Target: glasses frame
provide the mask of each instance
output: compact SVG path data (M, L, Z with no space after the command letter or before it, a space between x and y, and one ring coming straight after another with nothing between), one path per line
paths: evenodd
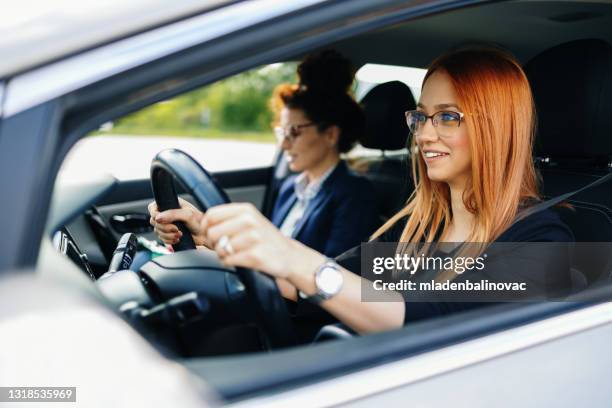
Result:
M286 138L291 144L302 134L301 129L317 125L312 122L308 122L308 123L293 125L286 127L278 126L274 127L274 132L278 143L282 143Z
M416 131L410 130L409 115L413 113L419 113L423 115L426 119L423 123L423 127L427 120L431 120L432 126L437 129L439 124L437 119L435 122L434 117L440 114L447 113L455 114L459 116L459 120L457 126L459 128L464 119L465 115L463 112L460 112L448 110L443 110L435 112L431 115L427 115L423 112L418 110L410 110L405 112L405 116L407 125L411 134L416 136L417 132ZM439 136L444 137L444 135L441 135L437 132Z

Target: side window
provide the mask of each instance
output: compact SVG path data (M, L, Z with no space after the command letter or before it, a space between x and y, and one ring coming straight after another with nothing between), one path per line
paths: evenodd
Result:
M78 142L66 158L59 177L63 179L85 179L100 173L109 173L121 180L141 179L148 178L151 159L160 151L167 148L176 148L186 151L212 172L238 170L271 166L276 151L275 140L271 127L273 116L268 104L274 88L282 82L295 82L296 63L280 63L259 67L165 101L160 102L112 122L107 123Z
M422 83L427 70L421 68L374 64L365 64L356 72L356 80L355 95L357 100L361 101L366 94L376 85L392 81L399 81L405 83L410 89L416 101L418 101L420 96ZM365 148L358 144L352 151L348 153L348 157L354 159L366 157L370 156L379 157L381 153L380 150ZM387 156L398 155L406 155L407 149L402 150L386 153ZM359 165L355 164L357 170L359 171Z
M417 102L420 96L422 82L426 73L426 69L419 68L398 66L375 64L365 64L360 68L356 74L357 84L356 96L358 100L362 99L370 89L378 84L393 81L399 81L404 83L409 86Z

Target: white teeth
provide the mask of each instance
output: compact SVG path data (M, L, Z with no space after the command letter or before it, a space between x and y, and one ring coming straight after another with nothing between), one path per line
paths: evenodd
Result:
M424 156L427 158L431 158L441 156L446 155L446 153L432 152L424 152Z

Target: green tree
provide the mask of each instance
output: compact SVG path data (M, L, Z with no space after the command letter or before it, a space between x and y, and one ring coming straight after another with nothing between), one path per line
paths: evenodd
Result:
M140 129L144 133L158 132L166 134L170 133L185 134L192 130L195 135L200 130L210 129L215 131L236 132L248 131L269 132L273 116L268 104L273 91L278 84L286 82L295 82L296 63L280 63L260 67L225 79L166 101L160 102L121 119L115 123L115 131L127 130L136 134Z

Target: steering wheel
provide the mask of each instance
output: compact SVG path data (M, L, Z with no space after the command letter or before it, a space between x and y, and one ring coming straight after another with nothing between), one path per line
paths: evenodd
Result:
M178 181L185 189L187 193L194 197L201 210L205 211L213 206L231 202L227 195L204 168L199 163L186 153L177 149L169 149L161 152L153 159L151 166L151 183L156 202L160 211L179 207L174 180ZM264 342L271 348L281 348L296 344L295 332L284 301L274 279L262 273L246 268L236 268L236 273L245 286L249 302L255 313L256 323L264 336ZM182 251L194 250L195 246L190 232L183 223L179 222L177 226L183 233L181 242L173 247L178 252L170 256L180 257Z

